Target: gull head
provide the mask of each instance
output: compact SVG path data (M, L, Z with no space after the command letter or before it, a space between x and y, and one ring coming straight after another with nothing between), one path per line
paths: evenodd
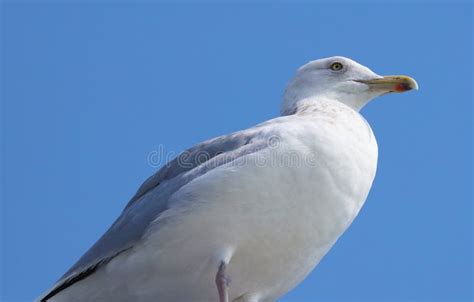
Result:
M326 99L338 101L345 104L355 110L358 111L373 98L392 92L403 92L414 89L418 89L418 85L414 79L410 77L401 75L393 76L380 76L368 68L348 58L336 56L309 62L298 69L297 73L289 83L285 93L281 111L283 115L293 114L302 108L309 106L320 99Z

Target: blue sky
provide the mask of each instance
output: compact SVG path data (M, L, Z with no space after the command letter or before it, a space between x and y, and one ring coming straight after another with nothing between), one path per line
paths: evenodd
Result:
M237 3L222 5L216 3L178 4L90 1L84 4L49 1L24 3L2 3L1 130L2 171L1 230L1 301L30 301L48 287L82 255L108 227L144 179L156 170L147 160L149 154L163 146L165 152L178 152L204 139L248 127L277 115L283 90L295 69L309 60L334 55L350 56L380 74L407 74L417 78L420 91L381 97L364 108L363 113L372 126L379 143L378 173L367 203L357 219L313 273L281 301L473 301L472 259L472 62L472 3L409 3L305 4Z

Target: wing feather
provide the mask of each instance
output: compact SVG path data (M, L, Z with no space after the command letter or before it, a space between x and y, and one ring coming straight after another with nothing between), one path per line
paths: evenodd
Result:
M257 128L255 128L212 139L197 145L183 152L176 158L164 166L156 173L145 181L128 203L119 217L106 232L62 277L49 292L44 295L40 301L46 301L61 291L91 275L114 257L135 245L142 237L151 222L171 206L168 202L172 194L192 180L219 166L226 164L242 156L261 150L267 146L267 142L259 136Z

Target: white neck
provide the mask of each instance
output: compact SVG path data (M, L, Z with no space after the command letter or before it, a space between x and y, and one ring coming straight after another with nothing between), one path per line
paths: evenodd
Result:
M319 101L320 100L333 100L344 104L358 112L372 99L378 95L367 91L358 91L356 94L343 86L324 88L314 83L312 78L306 77L299 77L297 76L292 79L287 88L284 95L280 111L282 115L289 115L297 113L302 110L308 108L311 104Z

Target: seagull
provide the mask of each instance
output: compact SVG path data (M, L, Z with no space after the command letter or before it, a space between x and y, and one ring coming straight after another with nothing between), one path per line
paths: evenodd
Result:
M109 229L38 301L121 301L154 302L158 301L189 302L268 302L275 301L300 283L315 267L357 216L367 197L376 173L378 150L376 140L369 124L358 112L371 100L391 92L403 92L418 88L416 81L409 76L381 76L349 58L337 56L312 61L299 68L287 87L283 97L280 116L247 129L208 140L183 152L144 182Z

